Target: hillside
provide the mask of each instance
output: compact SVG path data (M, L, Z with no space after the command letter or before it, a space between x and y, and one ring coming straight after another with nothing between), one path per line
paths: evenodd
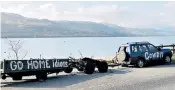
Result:
M27 18L17 14L9 13L1 13L1 37L3 38L7 37L8 38L25 38L44 37L117 37L136 36L153 36L166 35L170 35L175 32L174 31L168 32L164 32L160 30L154 29L145 29L129 28L121 27L116 25L108 24L96 23L92 22L80 21L52 21L45 19L43 19Z

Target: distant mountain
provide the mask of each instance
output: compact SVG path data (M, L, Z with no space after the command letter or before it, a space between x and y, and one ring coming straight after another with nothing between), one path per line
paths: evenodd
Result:
M44 37L117 37L136 36L152 36L167 35L171 35L173 31L167 33L165 30L155 29L144 29L130 28L126 28L115 25L109 24L96 23L92 22L78 21L52 21L45 19L41 19L27 18L17 14L9 13L1 13L1 37L4 38L25 38Z

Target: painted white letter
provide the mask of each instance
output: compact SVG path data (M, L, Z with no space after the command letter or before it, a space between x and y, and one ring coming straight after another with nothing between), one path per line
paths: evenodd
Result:
M38 67L38 61L33 61L33 65L34 69L38 69L39 65Z
M148 60L149 60L149 56L148 52L145 52L145 59Z
M20 61L17 62L18 68L18 70L22 70L23 68L23 63Z
M50 66L48 62L50 60L46 60L46 68L50 68Z
M30 65L32 70L33 69L33 65L31 60L29 60L27 61L28 67L28 69L30 69Z
M10 64L11 70L16 70L17 68L16 62L15 61L11 61ZM14 63L15 65L13 65ZM14 66L14 68L12 67Z
M44 67L42 68L45 68L45 61L41 60L39 61L40 67L41 69L43 64Z

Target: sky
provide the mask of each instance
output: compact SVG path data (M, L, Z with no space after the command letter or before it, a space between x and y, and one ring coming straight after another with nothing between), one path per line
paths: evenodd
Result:
M0 11L3 12L14 13L22 15L26 17L33 18L43 19L56 20L56 21L60 20L81 21L88 21L100 23L114 24L125 27L130 27L149 28L156 27L154 28L163 27L175 27L175 1L168 1L170 2L164 1L134 1L102 1L104 2L96 1L50 1L52 2L46 1L22 1L16 2L18 1L12 2L7 1L5 2L1 1L0 4Z

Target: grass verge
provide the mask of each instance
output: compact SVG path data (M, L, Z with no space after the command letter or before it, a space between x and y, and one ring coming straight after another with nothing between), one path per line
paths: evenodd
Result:
M172 58L173 61L175 61L175 55L173 55Z

